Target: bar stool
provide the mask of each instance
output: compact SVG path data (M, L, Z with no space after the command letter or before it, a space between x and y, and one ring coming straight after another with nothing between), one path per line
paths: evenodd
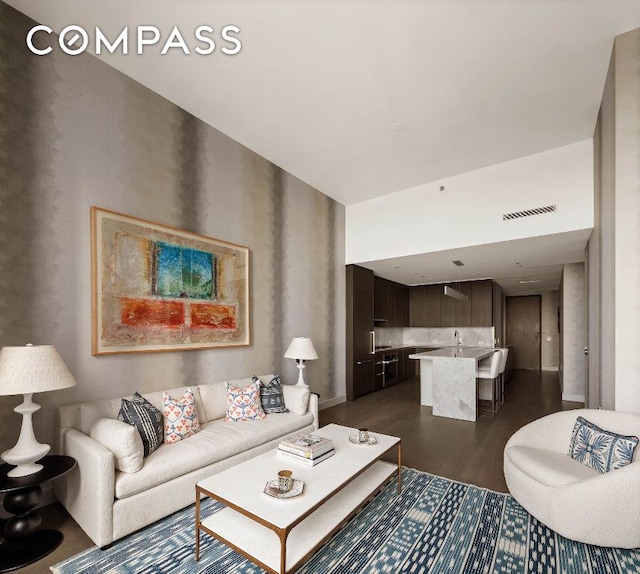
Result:
M479 411L478 407L480 391L480 382L483 380L490 380L491 398L491 417L493 419L497 410L496 399L496 380L499 376L499 370L500 368L502 355L501 350L495 350L492 355L492 356L479 362L476 376L477 382L476 399L477 397L477 414Z
M505 380L504 375L506 368L507 360L509 349L507 348L500 349L502 354L499 371L499 386L498 401L499 405L504 404L505 386Z

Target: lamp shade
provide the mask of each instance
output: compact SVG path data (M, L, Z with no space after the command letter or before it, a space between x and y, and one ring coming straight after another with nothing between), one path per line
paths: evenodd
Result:
M11 346L3 347L0 351L0 395L12 395L50 391L75 386L77 382L67 367L62 358L53 345L29 345L25 346Z
M310 338L302 337L293 338L293 339L286 352L285 353L284 357L287 358L299 360L313 360L318 359L318 355Z

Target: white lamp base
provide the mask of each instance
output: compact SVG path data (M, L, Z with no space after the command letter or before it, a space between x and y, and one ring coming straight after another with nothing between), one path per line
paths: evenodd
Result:
M308 388L308 386L304 381L303 370L305 367L304 361L302 360L298 360L297 363L297 367L299 370L299 375L298 380L295 386L299 387Z
M46 455L50 449L49 445L37 443L33 429L32 418L32 414L40 409L40 405L35 404L32 400L32 393L24 393L24 402L15 408L14 411L23 415L21 430L19 438L16 444L13 448L3 452L1 456L4 461L17 467L8 472L8 477L18 477L30 475L35 473L42 469L42 465L35 463Z

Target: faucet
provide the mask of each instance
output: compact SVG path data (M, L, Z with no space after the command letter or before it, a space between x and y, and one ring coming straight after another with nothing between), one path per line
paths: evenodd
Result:
M454 336L456 340L456 342L458 346L461 345L461 340L460 335L457 329L454 332Z

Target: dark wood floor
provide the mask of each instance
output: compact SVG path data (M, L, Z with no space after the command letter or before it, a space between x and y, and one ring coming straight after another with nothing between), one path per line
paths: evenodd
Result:
M582 403L562 402L557 373L517 370L507 385L504 404L494 419L480 418L476 423L433 416L431 407L420 406L419 377L349 402L344 403L320 412L320 425L333 422L354 427L365 427L374 431L402 437L403 465L438 475L502 492L507 492L503 474L503 450L508 439L515 431L533 420L554 412L582 407Z
M507 387L505 404L495 419L483 418L476 423L452 420L433 416L430 408L419 405L419 379L415 378L349 403L344 403L320 412L320 425L333 422L354 427L366 427L373 431L399 436L403 439L403 465L498 491L506 492L502 469L502 457L505 443L514 432L528 422L550 413L580 407L581 403L562 402L557 374L548 372L516 371ZM92 542L58 503L42 509L43 528L54 528L62 531L66 538L59 548L43 560L19 570L20 574L43 574L49 571L49 567L92 546Z

